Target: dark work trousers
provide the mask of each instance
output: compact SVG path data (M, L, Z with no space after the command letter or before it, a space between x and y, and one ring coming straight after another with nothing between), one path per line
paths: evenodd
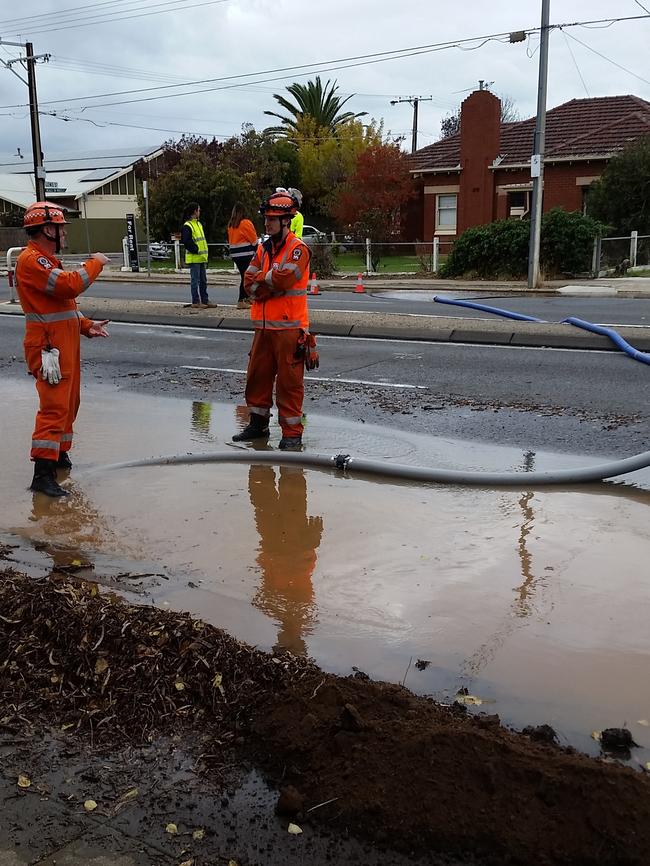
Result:
M234 260L240 274L240 280L238 301L246 300L247 296L244 290L244 274L253 259L253 254L249 257L247 256L241 257L237 256Z

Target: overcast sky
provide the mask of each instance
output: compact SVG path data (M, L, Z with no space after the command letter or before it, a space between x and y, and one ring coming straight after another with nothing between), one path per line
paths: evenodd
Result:
M404 149L410 148L412 109L409 104L391 105L389 100L416 95L433 99L420 104L419 147L437 140L441 121L483 78L495 94L510 96L524 119L536 113L539 35L533 32L524 43L511 44L502 36L482 44L481 37L540 27L541 0L467 0L453 4L431 0L204 0L102 0L81 6L81 0L32 0L22 5L3 0L0 15L0 39L33 42L35 54L51 53L50 63L36 66L40 111L56 111L58 116L40 117L44 153L77 152L127 145L151 147L187 132L224 137L238 134L245 122L261 129L274 122L262 112L276 107L272 96L294 81L304 82L319 73L323 79L337 79L341 94L355 94L346 107L381 120L394 136L405 136ZM576 98L633 93L650 101L650 70L647 65L650 18L551 31L547 107ZM31 162L30 118L24 106L28 88L8 69L0 65L0 163L11 162L18 147ZM551 0L552 25L639 15L650 11L650 0ZM410 49L474 37L478 39L465 45L349 67L361 56ZM168 86L240 75L248 78L186 87ZM2 44L0 58L7 62L22 50ZM309 64L309 69L283 72L275 70ZM9 9L14 16L22 8L25 14L10 21ZM10 68L26 77L19 63Z

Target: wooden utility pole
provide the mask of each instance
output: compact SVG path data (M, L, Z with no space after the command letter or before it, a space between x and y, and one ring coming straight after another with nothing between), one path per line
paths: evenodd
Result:
M0 44L25 49L26 55L6 61L0 59L0 62L25 84L28 86L31 130L34 171L34 181L36 198L40 201L45 199L45 170L43 164L43 156L41 142L35 70L36 61L41 59L46 61L50 59L50 54L34 55L32 43L10 42L0 38ZM27 68L27 82L12 68L14 63L19 63Z
M408 97L401 97L391 100L390 104L393 105L406 102L413 106L412 144L411 149L411 153L415 153L417 149L418 119L418 110L419 102L424 101L432 101L432 96L428 97L416 96L417 97L410 96Z
M25 44L28 81L31 128L34 170L35 193L37 201L45 201L45 170L43 166L43 156L41 143L35 71L36 59L34 55L32 42Z

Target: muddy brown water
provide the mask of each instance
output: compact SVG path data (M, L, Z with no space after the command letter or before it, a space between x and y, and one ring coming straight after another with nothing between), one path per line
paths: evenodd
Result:
M590 732L627 724L640 748L633 750L632 765L650 761L649 649L650 471L639 472L622 482L563 489L476 489L370 480L290 467L203 464L106 471L101 466L145 457L224 450L246 413L233 405L136 395L101 386L85 389L67 499L53 501L26 491L30 476L28 453L36 399L28 383L2 383L3 403L12 409L0 416L0 429L6 461L0 515L0 541L17 545L11 554L20 567L40 571L62 566L117 590L130 599L186 610L263 649L282 648L311 655L326 669L346 675L355 667L378 679L404 683L415 691L448 701L464 686L476 700L475 709L498 714L511 725L551 723L563 741L595 755L600 749ZM310 415L304 439L310 451L441 467L492 470L562 468L599 462L591 458L517 450ZM277 445L279 430L274 429L268 447Z

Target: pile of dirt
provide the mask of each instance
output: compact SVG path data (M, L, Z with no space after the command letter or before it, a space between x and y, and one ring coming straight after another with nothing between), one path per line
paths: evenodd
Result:
M222 743L238 742L241 759L262 766L284 791L278 810L302 822L318 822L416 854L438 852L473 862L508 864L646 864L650 848L650 780L647 775L503 729L497 716L472 716L461 706L444 707L398 686L371 682L362 673L345 679L324 673L313 664L286 654L277 658L255 650L185 614L133 606L98 592L94 584L77 584L67 578L34 580L9 570L0 574L0 724L16 726L39 720L91 732L94 740L152 739L155 735L198 725Z

